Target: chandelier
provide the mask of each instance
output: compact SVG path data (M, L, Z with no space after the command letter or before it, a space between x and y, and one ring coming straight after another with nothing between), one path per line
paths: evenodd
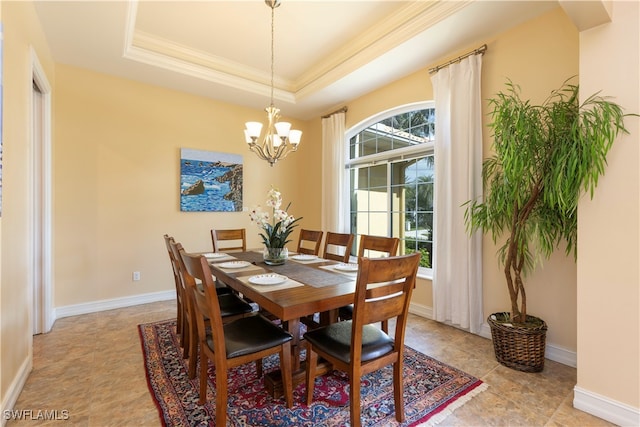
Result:
M289 122L279 122L280 114L280 110L274 106L274 10L281 5L281 0L265 0L265 2L271 9L271 91L270 106L266 108L268 122L264 136L260 139L263 124L259 122L249 122L245 123L245 140L249 147L258 157L269 162L272 167L278 160L283 159L291 152L296 151L300 142L302 132L299 130L292 130Z

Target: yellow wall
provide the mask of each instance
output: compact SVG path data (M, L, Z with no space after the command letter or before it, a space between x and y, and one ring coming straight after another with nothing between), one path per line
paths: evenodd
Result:
M482 84L483 98L488 98L503 88L507 77L522 87L523 96L530 97L537 102L543 101L550 91L558 87L568 78L578 74L578 33L561 9L557 9L490 40L480 40L463 51L451 54L452 58L487 43L488 49L483 57ZM576 267L573 258L567 259L561 249L527 281L530 313L543 318L549 325L548 342L571 351L576 351ZM401 105L433 99L433 91L427 68L364 96L348 104L347 129L351 128L374 114ZM510 310L509 300L504 277L495 255L498 247L486 236L483 243L483 265L484 309L485 315L498 311ZM430 309L433 305L431 280L420 279L411 302ZM485 154L490 153L491 133L485 125L483 137ZM488 111L486 101L482 109L485 118ZM444 58L437 63L445 62L451 58Z
M55 253L56 277L55 306L59 307L172 289L174 285L162 236L168 232L191 251L212 250L209 229L245 227L248 231L248 246L259 246L258 229L249 219L248 212L218 213L181 212L179 208L179 159L181 147L238 154L244 157L244 206L251 207L265 202L266 193L272 184L282 190L285 203L293 201L290 213L304 217L300 225L316 229L320 223L320 183L319 179L320 136L306 131L304 122L294 124L305 131L299 150L273 167L247 150L242 131L246 120L264 121L267 113L226 104L199 97L58 64L56 68L55 190ZM132 271L141 271L142 281L132 282Z
M50 81L53 81L53 62L31 2L2 2L3 42L3 116L2 215L0 295L0 328L1 355L0 360L0 394L3 410L8 400L7 391L25 379L31 365L32 337L30 305L31 298L29 254L28 249L30 226L28 214L31 201L29 197L30 184L30 126L29 119L30 99L27 95L31 93L32 81L31 61L33 49Z
M600 180L593 199L584 197L579 206L578 273L578 388L635 407L636 417L640 408L640 176L640 119L636 117L625 120L631 134L620 137L611 149L605 174ZM601 90L620 104L630 113L640 113L640 2L613 2L613 23L600 26L580 34L580 83L583 96Z

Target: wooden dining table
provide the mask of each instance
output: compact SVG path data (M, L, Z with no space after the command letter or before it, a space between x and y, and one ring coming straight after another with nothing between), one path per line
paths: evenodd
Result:
M264 263L261 250L250 250L245 252L236 252L225 254L212 254L207 258L213 275L228 286L259 305L261 309L266 311L282 321L282 325L293 336L292 347L292 368L294 385L304 380L304 370L300 358L301 342L300 323L317 313L323 314L320 323L329 323L335 321L340 307L353 303L357 272L355 265L347 265L334 261L304 256L302 260L296 260L296 254L290 254L288 259L283 265L273 266ZM280 395L279 372L272 375L265 376L265 385L273 396ZM284 282L273 284L256 284L251 282L261 282L259 275L276 274L283 277Z

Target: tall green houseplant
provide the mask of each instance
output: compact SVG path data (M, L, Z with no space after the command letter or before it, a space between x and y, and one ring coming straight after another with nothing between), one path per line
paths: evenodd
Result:
M549 257L562 241L566 241L566 253L576 256L577 210L579 199L586 192L592 197L599 178L605 171L607 155L617 135L627 131L624 125L625 114L620 106L597 94L588 97L583 103L579 104L579 88L568 80L539 106L520 98L520 87L507 80L505 91L499 93L489 101L494 154L483 162L484 200L473 200L466 203L465 219L469 233L480 230L491 235L495 243L506 235L506 241L497 252L503 267L511 303L510 322L520 325L528 320L524 276L532 271L538 262Z

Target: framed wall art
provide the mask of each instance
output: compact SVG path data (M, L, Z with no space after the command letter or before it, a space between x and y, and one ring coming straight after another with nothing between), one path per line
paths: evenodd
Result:
M180 162L180 210L187 212L237 212L242 211L243 178L243 160L241 155L182 148Z

